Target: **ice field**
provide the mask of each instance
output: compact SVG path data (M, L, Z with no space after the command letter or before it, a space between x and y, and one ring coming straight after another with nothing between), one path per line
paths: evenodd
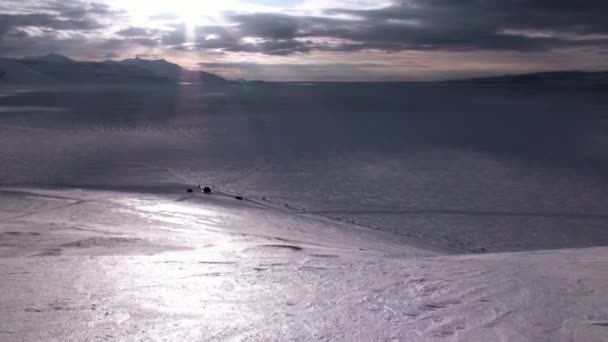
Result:
M0 86L0 329L1 341L74 340L174 340L479 341L608 341L608 195L608 132L605 87L586 87L453 84L292 84L246 83L217 86L194 85ZM212 187L214 194L185 193L199 184Z

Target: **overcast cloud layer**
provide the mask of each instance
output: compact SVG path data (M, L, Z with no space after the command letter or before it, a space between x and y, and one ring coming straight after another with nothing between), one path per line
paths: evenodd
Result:
M14 1L0 0L0 53L5 56L23 56L58 52L75 58L94 59L131 57L137 54L162 57L193 67L199 65L236 76L275 79L376 79L440 77L444 75L458 75L556 69L607 69L608 33L608 2L604 0L403 0L390 2L348 1L232 1L229 6L204 5L205 1L178 0L174 2L127 0L116 2L37 0Z

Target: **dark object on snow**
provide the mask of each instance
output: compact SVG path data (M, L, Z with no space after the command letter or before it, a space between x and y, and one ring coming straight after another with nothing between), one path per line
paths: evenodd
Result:
M243 201L241 200L244 200L244 197L242 196L235 196L235 199Z
M203 189L203 193L208 194L212 193L212 191L210 187L204 187Z
M187 193L193 193L193 190L191 189L187 189Z

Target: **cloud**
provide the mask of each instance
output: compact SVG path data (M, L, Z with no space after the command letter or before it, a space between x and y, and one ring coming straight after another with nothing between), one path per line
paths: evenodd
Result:
M35 27L56 30L67 30L82 31L98 29L103 26L94 20L69 18L63 18L46 14L30 14L10 15L0 14L0 33L4 33L15 27Z
M555 0L406 0L384 8L363 10L341 9L329 9L324 14L335 17L290 16L262 14L241 15L233 17L242 34L269 39L294 39L329 38L343 40L343 44L329 46L320 42L309 46L309 50L356 51L373 49L382 51L427 50L462 51L479 50L542 51L557 48L608 45L608 21L604 18L608 10L608 2L587 0L575 1ZM543 35L525 34L506 34L505 31L514 29L545 33ZM583 39L588 34L607 34L595 39ZM578 35L580 39L573 39Z
M529 56L576 49L581 57L595 55L608 49L608 1L602 0L395 0L391 2L357 1L332 1L336 8L328 8L327 2L311 11L276 7L275 11L260 13L238 11L222 13L221 20L209 21L207 25L187 26L179 16L169 12L147 13L135 24L126 13L98 0L22 0L18 2L0 2L0 54L16 56L47 53L53 51L78 57L91 56L101 57L141 53L152 53L169 56L210 54L228 56L269 56L273 59L305 55L315 56L326 55L339 56L347 65L349 56L389 53L404 54L415 52L430 54L461 53L482 57L486 52L506 55L521 54ZM307 71L311 68L299 67Z
M374 50L390 52L411 51L475 51L479 50L533 52L564 48L585 47L600 47L608 45L608 22L603 14L608 13L608 2L587 0L576 1L554 0L403 0L382 8L370 9L335 8L326 10L323 16L302 16L277 13L261 13L239 14L229 16L230 26L210 26L197 28L196 49L221 49L232 52L243 52L273 55L286 55L316 51L351 52ZM179 28L166 34L163 40L168 45L179 48L185 41L185 32ZM213 41L205 38L214 35Z
M24 0L17 4L10 2L0 3L0 41L2 48L2 54L13 55L42 54L52 51L67 52L101 45L104 39L102 36L105 30L112 25L115 20L120 20L124 13L109 6L107 4L83 0L67 1L50 0L46 1Z
M68 2L62 1L37 1L25 0L19 5L13 4L0 4L0 28L5 32L14 27L35 27L56 30L66 30L83 31L99 29L104 27L103 19L110 18L115 19L119 16L121 12L113 9L107 5L102 3L83 1L72 1ZM16 14L15 9L21 9Z
M118 35L124 37L145 37L156 36L158 35L160 31L159 30L141 27L129 27L124 29L122 29L115 33Z
M293 38L299 33L299 22L298 18L286 15L265 13L259 13L261 14L249 15L243 15L233 16L232 20L236 22L241 35L248 36L266 38L273 40L288 40Z

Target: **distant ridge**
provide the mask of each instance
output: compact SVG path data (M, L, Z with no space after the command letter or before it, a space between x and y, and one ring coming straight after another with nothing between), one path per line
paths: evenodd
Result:
M508 84L571 84L608 85L608 72L564 71L551 71L549 72L542 72L495 76L493 77L484 77L464 79L452 80L444 81L447 83L485 83Z
M25 61L35 61L40 62L61 63L70 63L75 62L75 61L65 56L54 53L49 53L49 54L41 56L31 56L25 57L20 60Z
M176 64L163 60L150 60L138 58L119 61L105 61L101 62L81 61L76 61L64 56L52 53L42 56L32 56L19 59L7 58L0 58L0 83L30 84L69 83L178 83L186 82L191 83L202 83L210 85L225 85L231 83L218 76L205 72L187 70Z
M106 61L106 63L115 63L124 65L133 66L148 70L159 76L164 77L172 81L178 82L199 83L206 83L210 82L215 83L228 83L225 79L213 74L201 71L193 71L185 69L178 65L167 61L163 59L151 60L137 57L132 59L127 59L120 61Z

